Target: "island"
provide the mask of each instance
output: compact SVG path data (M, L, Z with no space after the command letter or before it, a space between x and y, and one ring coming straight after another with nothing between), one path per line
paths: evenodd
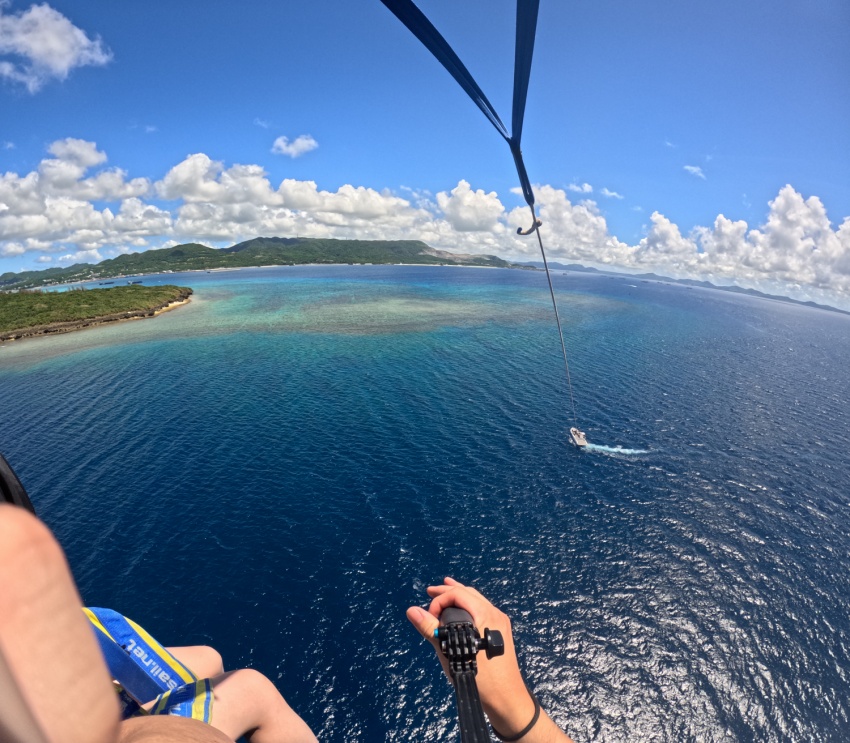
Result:
M188 302L193 289L173 285L153 286L127 285L108 288L86 289L73 289L61 292L55 291L25 290L13 293L0 293L0 343L35 336L68 332L107 323L151 317Z
M376 265L385 264L465 266L542 271L544 263L537 261L511 262L494 255L455 253L434 248L419 240L369 240L292 237L257 237L226 248L214 248L193 242L172 247L125 254L93 264L80 263L67 267L57 267L40 270L3 273L0 277L0 301L5 294L72 283L97 282L103 287L116 283L114 279L146 275L195 271L210 271L269 266L346 264L351 265ZM706 281L667 277L651 273L629 273L550 261L549 268L563 271L599 273L630 280L652 281L745 294L750 296L847 314L846 310L810 301L799 300L734 285L719 285Z
M96 264L77 264L64 268L51 268L38 271L0 274L0 291L27 289L66 283L161 273L283 265L324 264L398 264L459 265L493 267L518 267L498 257L490 255L452 253L433 248L420 241L351 240L335 239L258 237L226 248L213 248L197 243L190 243L162 249L152 249L144 252L123 254Z

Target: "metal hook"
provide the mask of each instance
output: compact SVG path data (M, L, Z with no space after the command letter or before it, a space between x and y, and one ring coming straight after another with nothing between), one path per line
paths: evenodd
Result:
M523 231L522 228L517 228L517 234L521 236L526 236L531 234L539 228L543 223L539 218L535 218L534 224L527 230Z

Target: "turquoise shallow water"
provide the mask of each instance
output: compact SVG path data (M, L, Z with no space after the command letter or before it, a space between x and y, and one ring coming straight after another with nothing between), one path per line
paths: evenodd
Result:
M754 740L843 740L848 724L850 609L850 530L846 371L850 357L850 317L711 291L583 274L556 275L580 422L596 449L581 453L565 444L569 421L559 348L544 278L540 273L499 270L377 266L279 268L147 278L145 283L184 283L197 290L193 303L159 318L0 347L0 449L17 469L40 513L61 539L87 603L118 608L170 643L207 642L221 649L229 666L251 664L267 673L325 741L454 740L451 694L433 659L403 618L406 605L424 602L424 587L448 574L477 585L513 615L529 678L545 705L577 740L745 741Z

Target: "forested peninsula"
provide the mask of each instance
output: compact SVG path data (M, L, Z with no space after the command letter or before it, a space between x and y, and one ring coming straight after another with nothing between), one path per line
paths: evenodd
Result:
M435 249L420 241L376 241L299 238L260 237L225 248L213 248L197 243L182 244L174 247L122 255L96 264L76 264L66 268L0 274L0 291L42 287L57 284L155 273L278 265L319 264L396 264L461 265L505 267L514 265L493 255L457 254Z
M171 285L157 286L130 285L101 289L80 289L61 292L31 290L14 293L0 293L0 343L33 336L67 332L106 323L149 317L188 301L192 292L190 288Z

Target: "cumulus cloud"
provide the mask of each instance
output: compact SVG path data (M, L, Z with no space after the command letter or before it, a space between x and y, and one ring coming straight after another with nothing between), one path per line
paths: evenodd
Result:
M27 250L22 244L13 242L7 242L0 245L0 256L5 257L11 257L23 255Z
M498 220L505 211L495 192L486 193L482 190L473 191L467 181L461 179L456 188L449 193L443 192L437 193L437 202L452 228L461 232L474 232L492 231L503 229Z
M104 46L100 38L92 39L63 15L45 3L31 6L28 10L17 13L5 13L9 5L8 0L0 0L0 77L12 82L24 85L30 93L35 93L51 79L64 80L75 67L107 64L112 58L111 52Z
M695 253L697 247L693 241L683 238L677 226L657 211L651 215L652 225L647 234L640 242L633 254L632 261L635 266L645 264L652 265L669 264L686 259Z
M815 196L805 198L787 184L770 204L767 222L753 230L742 220L733 221L720 214L711 227L697 227L686 237L681 235L678 228L658 213L653 214L651 228L636 250L630 265L634 267L649 266L677 277L693 277L769 291L785 292L798 297L830 300L828 295L844 295L845 307L850 293L850 218L846 218L837 230L832 227L822 202Z
M703 180L706 180L706 177L701 167L700 166L684 165L684 170L690 174Z
M58 252L71 245L83 252L124 240L126 231L120 220L126 209L150 191L150 183L144 178L128 179L122 170L104 168L93 173L89 171L106 163L106 155L91 142L69 138L51 143L48 152L54 156L42 160L37 170L22 176L11 172L0 175L0 248L5 255L34 251ZM98 209L93 202L118 203L118 215L109 207Z
M157 193L164 198L183 202L176 210L175 234L210 240L236 240L263 234L298 234L304 236L351 236L359 231L371 239L379 239L410 228L413 222L425 222L429 215L421 208L413 207L409 201L385 192L345 184L334 192L319 190L315 182L285 179L275 189L263 169L256 165L234 165L229 167L198 152L172 168L155 186Z
M296 158L319 147L318 142L310 135L299 135L294 141L290 141L286 136L279 136L274 142L272 148L272 153L284 155L292 158Z
M419 239L436 248L465 253L491 253L518 260L538 260L537 240L517 237L516 228L530 226L528 207L508 207L496 193L474 188L465 180L435 196L408 187L402 190L407 197L345 183L335 190L320 190L315 182L285 178L275 186L261 165L225 163L198 152L175 164L156 184L107 166L107 156L92 142L70 138L51 143L47 155L33 172L0 174L0 251L7 270L22 257L55 264L94 260L130 251L197 240L215 244L228 244L259 235L300 236L375 239ZM768 205L765 222L755 227L719 214L712 224L684 231L659 211L652 212L644 237L636 244L628 244L611 234L605 218L593 200L570 201L567 190L539 184L535 189L547 253L553 260L729 283L850 307L850 217L834 228L821 201L815 196L805 197L787 184Z
M105 259L97 249L90 249L92 250L78 251L64 255L58 258L58 261L66 264L85 263L96 263Z
M582 184L576 184L574 183L567 186L568 190L577 193L593 193L593 188L590 184L586 182Z

